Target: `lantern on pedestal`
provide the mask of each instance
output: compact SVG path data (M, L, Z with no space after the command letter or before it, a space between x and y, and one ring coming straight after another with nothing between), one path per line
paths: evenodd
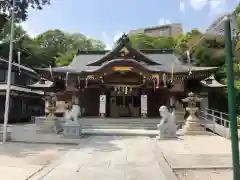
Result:
M189 96L184 99L181 101L188 103L188 105L186 109L189 113L189 114L188 118L187 118L182 130L185 135L200 135L207 134L203 126L202 128L200 121L195 114L198 110L197 103L201 101L203 99L198 97L193 94L192 92L187 95Z

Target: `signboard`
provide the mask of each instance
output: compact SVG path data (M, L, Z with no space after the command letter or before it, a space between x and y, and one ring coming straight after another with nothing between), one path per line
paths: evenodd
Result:
M105 114L106 112L106 95L100 95L99 111L100 114Z
M119 67L116 66L112 68L114 69L112 70L117 71L131 71L132 69L132 67L123 66Z
M141 114L147 114L147 95L141 95Z

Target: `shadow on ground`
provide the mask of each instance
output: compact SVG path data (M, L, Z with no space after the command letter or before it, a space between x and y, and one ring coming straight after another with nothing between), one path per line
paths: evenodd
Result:
M85 135L85 138L82 139L82 143L80 143L79 148L79 150L87 149L91 149L92 151L105 152L109 152L118 151L122 149L119 145L117 145L116 141L120 141L123 139L128 139L137 138L133 136L88 136L88 138L87 139Z
M5 144L0 145L0 155L4 155L18 157L23 157L33 155L43 154L46 152L57 152L55 151L62 152L60 151L65 152L69 150L77 147L73 145L62 146L64 145L43 144L24 143L7 143Z
M23 157L36 155L48 153L61 152L65 152L71 150L78 150L80 151L86 149L91 149L92 151L105 152L119 151L119 150L123 149L117 145L114 141L119 141L124 138L124 139L128 138L133 138L135 137L127 136L84 136L81 140L79 145L65 145L49 144L39 143L41 144L29 143L8 143L0 145L0 156L2 155L16 157Z

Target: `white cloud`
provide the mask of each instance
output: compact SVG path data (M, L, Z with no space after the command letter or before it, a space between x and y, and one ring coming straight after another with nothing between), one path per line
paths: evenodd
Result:
M185 10L185 3L184 2L180 2L179 7L180 12L184 12Z
M33 38L37 36L39 34L37 33L32 32L27 24L28 23L23 22L18 25L22 26L22 28L26 31L29 36Z
M113 40L115 43L118 39L119 41L119 39L124 33L125 32L120 32L120 31L116 33L115 34L113 38Z
M212 0L210 1L209 2L210 10L210 14L218 15L224 13L224 12L226 9L226 0Z
M189 0L189 3L192 7L194 9L197 11L201 10L206 7L209 7L210 11L210 14L219 14L223 13L226 7L226 0Z
M107 37L107 33L104 31L103 33L102 31L102 36L103 38Z
M190 5L194 8L193 9L197 10L201 10L203 8L208 4L208 0L189 0Z
M108 50L111 50L113 48L114 44L123 34L123 32L119 31L114 34L116 35L110 36L105 32L102 32L102 37L104 44L105 42L106 48L104 49Z
M104 44L106 45L105 50L112 50L112 46L108 44Z
M159 18L158 24L161 25L167 24L171 24L171 21L163 18L161 18L160 20Z
M111 39L106 32L102 32L102 36L103 42L104 42L106 46L105 50L111 50L113 46L113 43Z

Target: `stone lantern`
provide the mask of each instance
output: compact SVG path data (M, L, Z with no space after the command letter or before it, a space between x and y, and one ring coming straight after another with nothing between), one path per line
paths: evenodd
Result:
M186 109L189 113L189 116L188 116L184 125L182 129L184 134L187 135L199 135L206 134L205 128L201 125L200 121L196 115L195 116L196 112L200 109L197 107L197 103L201 101L203 99L196 96L192 92L187 95L189 96L184 99L182 99L183 102L188 103L188 107L187 105Z
M42 131L52 133L52 132L56 132L56 118L55 113L57 108L56 106L57 98L55 94L56 93L48 93L46 97L46 101L48 102L47 111L48 109L48 115L44 121L42 125Z

